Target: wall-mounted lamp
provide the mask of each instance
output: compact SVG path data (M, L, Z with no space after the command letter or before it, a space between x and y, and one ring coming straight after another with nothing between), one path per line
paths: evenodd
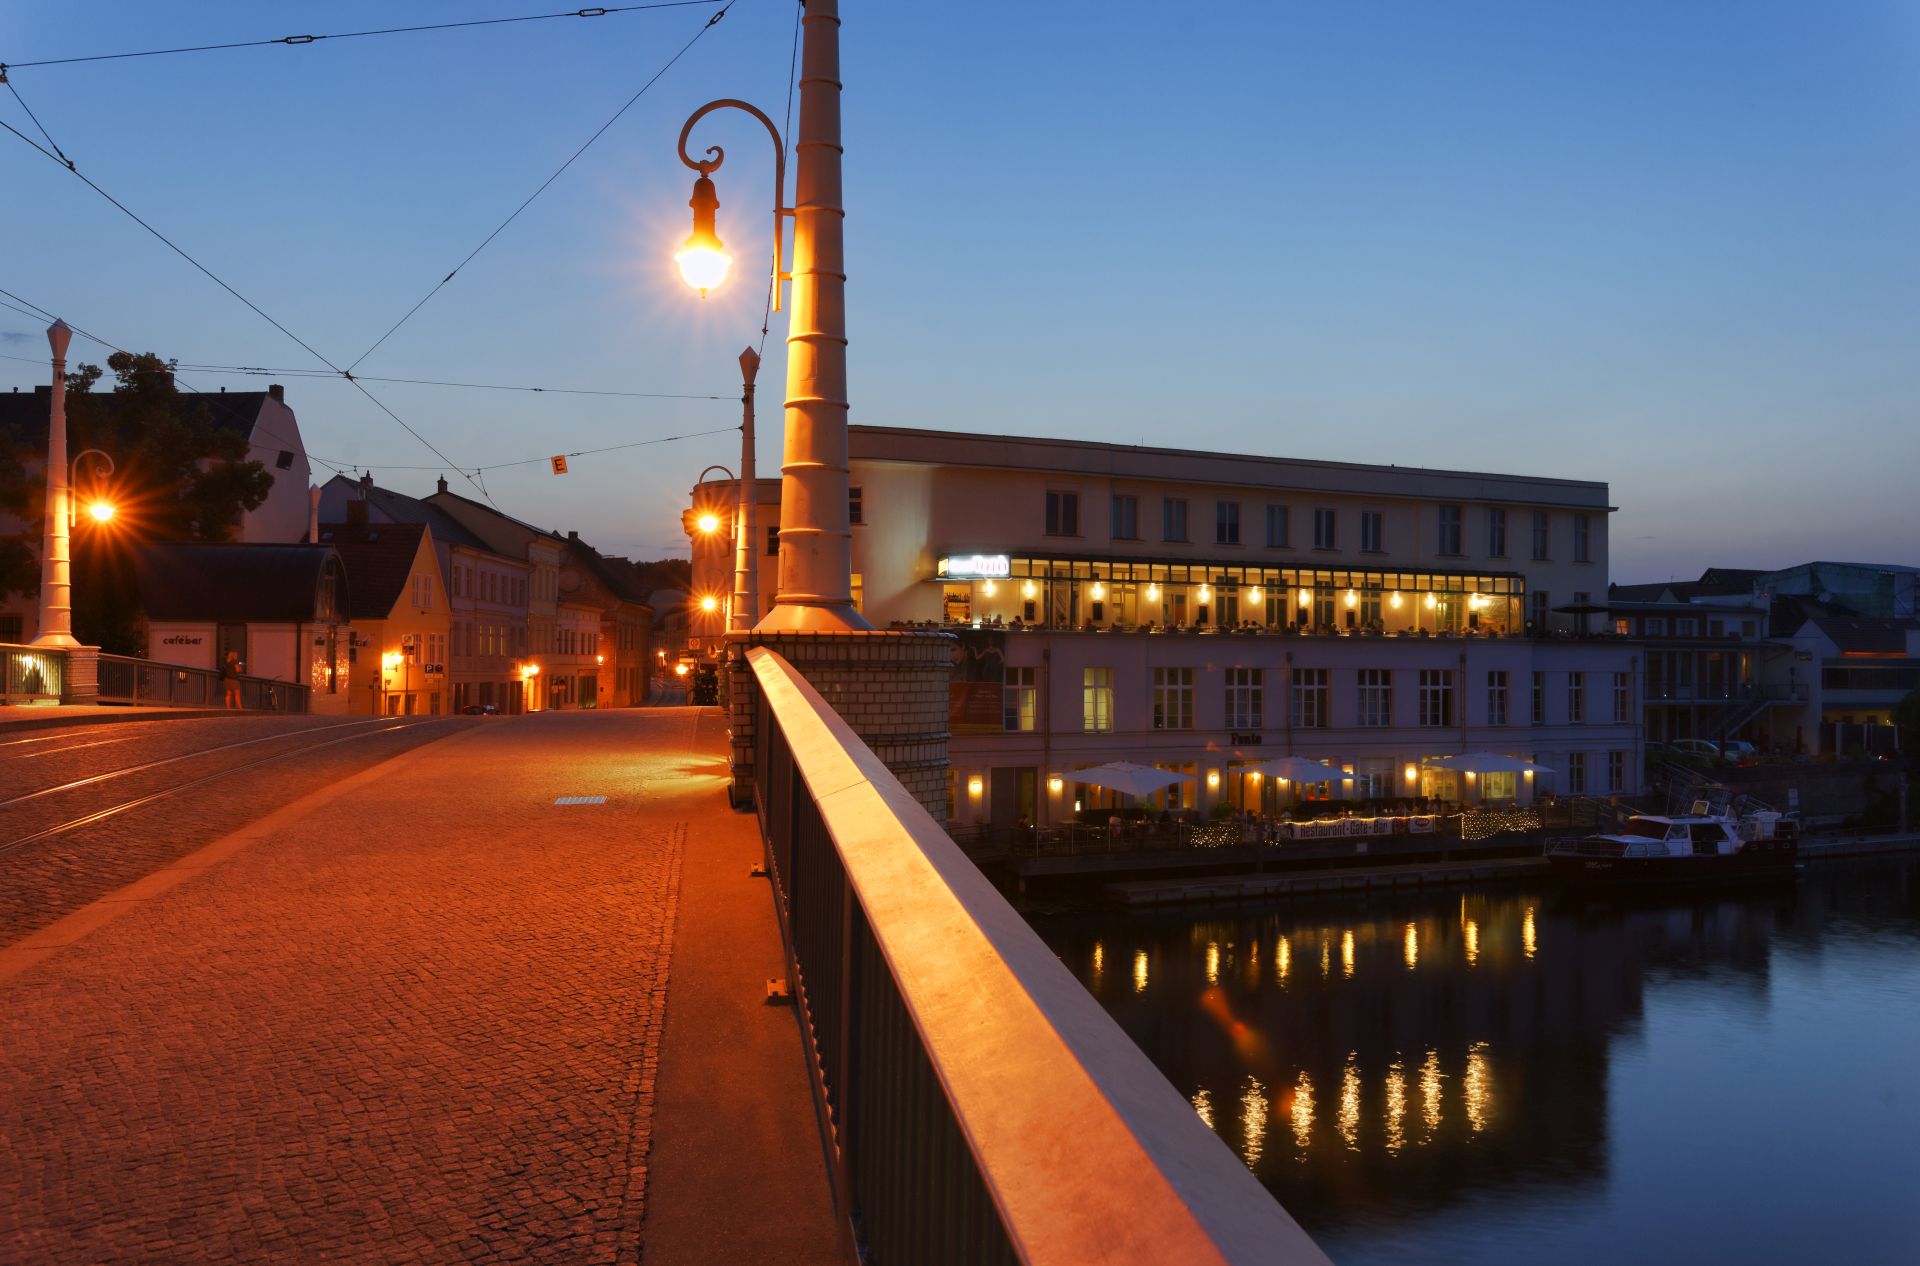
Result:
M1257 585L1251 588L1249 595L1250 601L1254 604L1258 604L1262 602L1262 592L1261 587Z
M1311 605L1312 597L1311 591L1303 588L1298 593L1298 605L1303 608L1307 608Z
M1401 608L1402 604L1402 595L1397 591L1390 593L1389 602L1391 608L1397 610Z
M1409 784L1417 783L1418 777L1418 767L1412 763L1405 766L1404 775L1405 781Z
M984 791L984 781L979 775L969 777L967 785L969 796L973 798L978 798L982 796Z
M1220 774L1218 770L1209 770L1207 774L1207 785L1210 790L1218 790L1220 783Z
M1053 794L1058 794L1062 792L1064 785L1064 781L1061 776L1055 775L1049 778L1048 783L1049 792Z

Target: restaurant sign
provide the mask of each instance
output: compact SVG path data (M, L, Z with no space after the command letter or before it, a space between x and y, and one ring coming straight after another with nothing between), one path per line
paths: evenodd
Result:
M1011 577L1011 556L1004 554L969 554L944 557L938 561L938 574L943 577L958 579L985 578L1001 579Z

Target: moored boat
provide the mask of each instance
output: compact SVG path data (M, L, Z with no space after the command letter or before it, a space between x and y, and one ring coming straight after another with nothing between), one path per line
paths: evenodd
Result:
M1789 878L1798 872L1797 832L1792 821L1770 812L1737 818L1706 815L1672 816L1640 815L1630 818L1619 832L1591 836L1550 846L1545 852L1554 875L1574 883L1602 885L1662 885L1693 882Z

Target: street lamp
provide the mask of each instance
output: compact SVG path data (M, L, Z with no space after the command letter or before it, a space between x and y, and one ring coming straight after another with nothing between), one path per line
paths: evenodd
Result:
M82 460L88 457L96 457L101 468L97 473L103 488L106 479L115 472L115 464L111 456L102 450L89 448L76 455L70 465L70 488L77 491L80 483L79 471ZM88 515L97 523L103 524L111 520L116 512L116 506L101 492L97 492L89 502L87 508ZM69 496L69 520L70 526L77 518L77 496Z
M794 199L784 206L785 146L770 119L755 107L733 98L710 102L690 115L679 137L679 158L698 173L693 195L694 231L678 258L688 283L704 294L725 275L713 267L724 254L711 218L718 201L710 177L725 159L720 147L710 147L701 161L687 154L687 139L695 123L715 109L737 108L762 121L776 148L772 306L781 308L779 282L792 281L793 315L788 341L779 588L774 608L756 627L770 631L867 631L872 627L854 607L851 589L851 529L848 503L845 272L841 172L839 26L838 0L809 0L804 10ZM794 219L793 269L785 270L783 218ZM743 472L743 496L751 479Z
M46 496L38 625L34 645L76 649L80 644L72 632L69 490L65 481L71 476L67 453L65 394L65 357L73 333L63 320L56 319L46 332L51 352L49 436L45 470Z

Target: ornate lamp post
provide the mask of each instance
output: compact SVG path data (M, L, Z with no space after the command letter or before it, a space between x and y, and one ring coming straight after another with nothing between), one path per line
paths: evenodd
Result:
M694 232L676 259L687 282L703 294L723 281L728 263L712 221L718 198L710 177L725 159L720 147L710 147L704 160L691 158L685 146L694 123L717 108L738 108L760 120L773 138L776 154L774 286L787 277L792 281L782 479L779 586L775 606L756 627L768 631L869 630L871 626L854 607L851 594L851 531L849 523L844 249L841 180L839 21L837 0L810 0L805 9L794 206L784 208L784 146L767 115L745 102L726 98L701 107L685 122L678 145L682 162L699 173L693 192ZM782 218L795 220L792 273L782 271Z
M98 474L102 483L115 472L115 464L111 456L102 450L90 448L74 456L70 467L69 526L76 524L79 513L79 472L83 460L89 457L97 458ZM116 513L116 506L101 492L96 492L88 502L85 508L89 518L97 524L104 524L112 520Z
M58 318L46 331L51 351L52 376L49 439L45 472L46 486L45 527L41 557L38 633L33 645L74 649L80 645L72 632L70 546L69 465L67 450L65 391L66 355L73 331Z

